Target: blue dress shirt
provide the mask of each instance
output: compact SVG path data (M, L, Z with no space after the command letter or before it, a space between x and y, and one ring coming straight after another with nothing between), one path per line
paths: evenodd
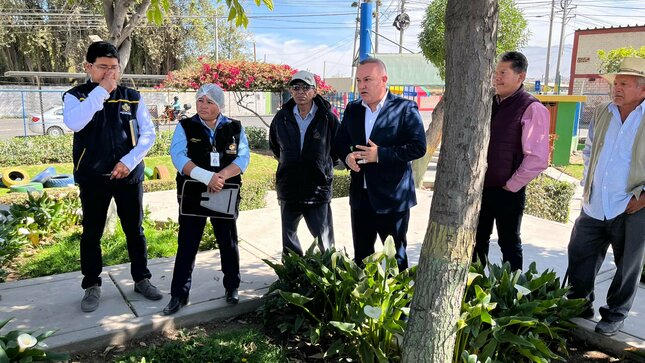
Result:
M183 167L191 160L187 155L187 141L185 132L181 124L177 124L172 138L170 149L171 158L174 165L183 176ZM243 174L249 165L250 157L250 151L247 138L243 125L240 134L240 139L238 145L238 153L236 159L232 162L239 167ZM217 120L215 130L208 127L204 121L200 119L205 131L210 135L211 140L214 140L217 131L222 125L232 122L228 118L220 113Z

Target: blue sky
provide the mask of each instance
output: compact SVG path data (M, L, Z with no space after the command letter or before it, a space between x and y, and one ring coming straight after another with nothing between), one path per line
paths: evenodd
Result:
M264 7L256 7L251 1L247 7L250 20L249 29L256 43L257 59L275 63L285 63L295 68L308 70L329 77L350 75L357 9L351 6L352 0L274 0L274 9L271 13ZM570 12L572 16L565 28L565 48L561 61L561 72L565 78L569 72L574 30L579 29L625 25L645 24L645 3L641 0L569 0L576 8ZM531 34L528 46L523 49L529 60L529 77L535 78L542 77L545 71L548 30L551 0L515 0L528 21ZM424 12L431 0L406 0L406 11L411 17L411 26L404 32L404 46L415 52L419 51L417 37ZM399 32L391 25L400 7L400 0L382 0L379 33L390 40L399 41ZM554 75L562 18L560 0L556 0L556 11L552 38L551 79ZM379 53L398 53L398 46L380 37L379 44Z

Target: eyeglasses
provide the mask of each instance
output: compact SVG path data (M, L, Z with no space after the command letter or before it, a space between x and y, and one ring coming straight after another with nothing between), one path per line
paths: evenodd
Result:
M292 91L297 92L301 91L306 92L312 89L314 89L314 87L309 85L295 85L290 87Z
M113 70L117 71L120 69L120 65L114 65L110 66L101 64L100 65L96 65L92 63L91 63L93 67L94 67L101 71L105 72L109 70Z

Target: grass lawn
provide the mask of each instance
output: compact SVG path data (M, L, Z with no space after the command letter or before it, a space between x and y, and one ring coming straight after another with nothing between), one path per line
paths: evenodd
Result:
M17 259L15 266L16 278L23 279L51 275L80 270L80 250L81 226L69 231L60 232L53 237L54 243L30 249ZM147 241L148 251L148 258L173 257L177 249L177 228L155 229L152 221L147 220L144 224L144 229ZM117 222L115 234L101 239L103 266L110 266L129 262L125 238L119 222Z
M255 328L245 328L209 334L197 331L197 334L181 334L179 339L159 345L151 345L146 349L135 350L115 359L114 362L124 363L131 362L236 362L259 363L270 363L287 362L288 360L283 351L282 347L271 342L267 336Z
M556 169L562 171L562 172L579 180L581 180L583 176L583 171L584 167L583 164L569 164L571 165L556 167Z
M248 168L243 177L244 178L255 178L267 175L273 175L277 167L277 160L269 156L256 153L251 153L251 160ZM73 163L60 163L58 164L45 164L18 166L18 168L23 169L31 177L36 175L48 167L51 166L55 168L58 174L73 174ZM164 165L169 171L173 180L176 170L171 160L170 156L158 156L156 157L146 157L144 160L146 166L152 168L159 165ZM0 188L0 196L9 193L9 188Z

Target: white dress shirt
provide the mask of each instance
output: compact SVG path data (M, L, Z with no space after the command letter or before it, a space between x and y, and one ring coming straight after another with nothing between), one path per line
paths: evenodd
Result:
M65 94L64 99L63 118L65 125L75 132L81 131L92 119L95 113L102 110L105 101L111 96L103 87L97 86L90 92L85 100L81 101L74 96L68 93ZM120 161L131 171L143 160L149 150L153 146L155 139L155 132L153 122L141 95L137 109L136 118L139 130L139 135L136 146L127 154L122 157Z
M591 192L588 204L583 204L583 209L587 215L599 220L612 219L624 212L633 194L626 191L635 137L641 123L645 110L645 100L629 114L625 121L621 123L621 117L617 106L613 103L608 106L612 116L605 138L603 147L599 155L594 176L593 174ZM585 175L588 168L594 135L592 123L589 128L588 135L583 153Z

